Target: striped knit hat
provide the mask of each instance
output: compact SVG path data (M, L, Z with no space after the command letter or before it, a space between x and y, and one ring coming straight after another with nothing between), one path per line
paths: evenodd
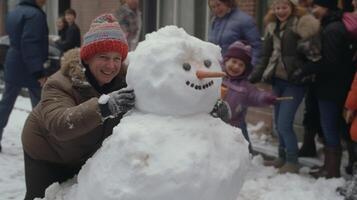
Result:
M105 52L111 52L109 51L118 52L122 57L123 62L128 54L128 46L127 42L126 37L119 24L118 23L116 18L111 14L102 14L93 20L90 27L89 31L84 35L83 44L80 51L80 56L82 60L88 60L98 53Z

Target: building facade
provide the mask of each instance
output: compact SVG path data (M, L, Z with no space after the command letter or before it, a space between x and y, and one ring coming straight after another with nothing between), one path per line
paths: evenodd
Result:
M142 13L143 13L143 34L151 32L166 25L176 25L183 28L189 33L202 39L206 39L210 19L210 15L207 0L140 0ZM63 14L64 10L70 7L76 10L77 14L77 22L83 34L88 29L92 19L101 13L112 12L119 7L119 0L93 0L89 1L85 0L48 0L44 9L48 16L48 26L49 24L51 34L56 34L55 22L58 17ZM261 28L261 20L266 11L269 0L237 0L239 7L254 17ZM20 0L0 0L0 35L6 34L5 31L4 24L7 12L13 9Z

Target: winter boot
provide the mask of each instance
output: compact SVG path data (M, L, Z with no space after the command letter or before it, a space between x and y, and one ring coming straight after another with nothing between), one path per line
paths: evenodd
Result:
M316 149L315 138L316 132L312 130L305 129L304 134L303 144L298 153L298 156L301 157L315 157L317 156Z
M342 151L340 147L325 147L325 156L324 165L321 169L316 172L312 172L309 174L316 178L322 177L329 178L336 178L340 177L340 168L342 153Z
M279 147L279 151L278 154L279 152L278 158L276 158L273 160L264 160L264 161L263 165L266 166L272 166L276 168L278 168L282 167L285 163L285 150L280 148Z
M280 166L278 173L283 174L288 173L292 173L296 174L299 173L299 165L296 163L286 162L281 168Z
M265 160L263 164L265 166L272 166L276 168L280 168L281 167L285 164L285 161L283 159L279 158L275 158L274 160Z

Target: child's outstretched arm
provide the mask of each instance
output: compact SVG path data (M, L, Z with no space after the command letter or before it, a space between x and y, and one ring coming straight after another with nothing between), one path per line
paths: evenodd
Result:
M267 91L261 90L260 90L255 86L251 84L249 84L248 90L246 98L246 106L261 107L268 106L276 103L277 101L277 97L272 93Z

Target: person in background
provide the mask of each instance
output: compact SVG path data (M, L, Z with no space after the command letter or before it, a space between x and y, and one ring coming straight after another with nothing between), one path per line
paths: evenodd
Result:
M347 126L343 119L342 114L345 100L354 75L355 68L352 63L353 52L350 46L351 42L348 38L348 34L342 20L343 11L337 8L337 0L314 0L314 6L313 13L321 22L321 29L322 59L316 69L317 71L316 76L315 89L319 107L321 124L324 136L325 145L324 152L325 153L324 166L315 172L313 170L310 174L316 178L321 177L329 178L340 177L340 169L342 153L340 134L348 135Z
M303 125L304 129L303 142L301 147L299 150L299 157L316 157L317 153L315 139L318 134L319 138L323 138L322 128L321 128L319 111L317 98L314 89L314 81L306 85L306 91L304 103L305 103L303 119ZM313 5L313 0L299 0L299 5L307 9L308 13L312 13Z
M138 44L140 37L142 26L141 11L140 13L139 6L139 0L122 0L120 1L121 5L120 6L114 13L118 20L120 25L125 33L128 41L129 46L129 50L131 51L135 50L135 49Z
M208 35L208 41L220 46L222 49L222 55L224 55L228 49L229 45L230 45L236 41L246 41L252 48L252 63L254 67L257 63L259 56L260 58L261 47L261 43L260 34L254 21L252 17L240 10L237 6L234 0L209 0L208 4L213 16Z
M228 103L231 113L231 117L227 122L233 126L240 128L245 138L249 143L249 150L251 154L253 152L251 143L249 137L247 126L245 119L247 112L248 107L252 106L259 107L271 105L277 102L276 96L269 92L261 91L248 81L248 77L253 69L251 62L251 47L239 41L237 41L230 45L224 57L224 63L223 70L228 75L223 79L222 86L223 91L222 99Z
M48 30L46 18L46 15L41 8L46 2L46 0L21 0L14 10L9 13L6 22L6 32L9 34L10 46L7 52L4 67L5 88L0 103L0 152L2 151L1 142L4 130L18 95L23 87L28 89L32 107L35 107L39 101L41 96L41 88L46 81L44 65L48 58Z
M64 52L68 51L70 49L77 48L75 47L80 47L81 41L80 29L79 28L75 22L76 16L77 16L75 10L70 8L65 11L65 20L67 21L68 25L68 27L65 33L65 37L63 40L61 39L55 42L58 47Z
M68 24L64 17L65 16L61 16L57 19L56 23L57 31L58 31L58 35L60 40L64 41L66 37L66 33L68 26Z
M29 115L24 126L22 136L22 144L24 152L25 177L26 185L26 195L25 200L31 200L37 197L43 197L48 186L55 182L63 182L77 174L84 163L101 147L103 140L112 134L113 128L117 125L124 114L134 106L135 98L133 90L126 88L125 76L122 72L122 63L128 54L128 45L124 34L114 16L110 14L103 14L94 19L89 30L84 36L83 46L79 49L72 49L65 53L61 62L61 69L49 78L43 89L43 94L40 103Z
M278 151L280 156L276 159L271 161L265 161L265 166L273 166L279 168L279 173L298 173L299 169L298 160L298 147L297 138L293 128L293 124L296 112L305 94L305 88L304 84L311 81L311 76L300 77L300 74L304 72L304 68L321 58L320 53L320 41L318 37L319 31L319 22L311 15L307 14L306 10L298 6L296 1L290 0L274 0L271 9L265 17L266 29L261 60L254 70L250 78L251 83L263 81L271 84L275 95L283 97L288 96L293 99L279 102L274 105L275 126L278 134L279 142Z

